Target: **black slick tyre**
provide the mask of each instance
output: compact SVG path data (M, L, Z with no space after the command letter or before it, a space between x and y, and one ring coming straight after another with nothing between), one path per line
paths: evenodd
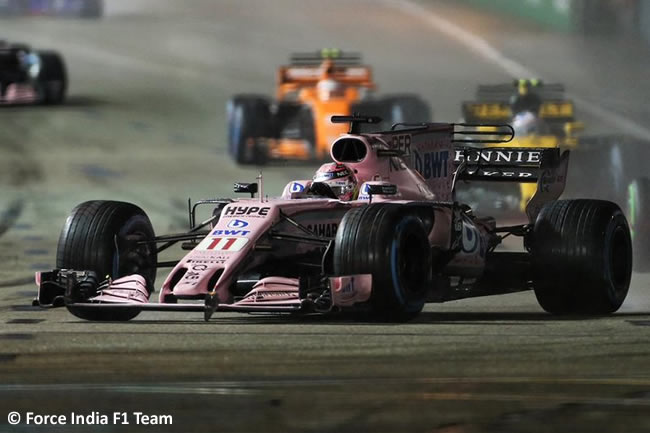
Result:
M131 274L140 274L146 279L148 291L153 292L156 273L157 256L155 243L142 243L142 241L153 241L155 236L150 220L142 209L130 203L115 201L87 201L74 208L65 223L58 241L56 267L60 269L89 270L96 272L100 282L109 276L114 279ZM112 320L117 321L128 320L136 316L139 311L97 310L79 313L71 310L76 316L89 320Z
M385 120L390 119L391 124L403 122L410 123L432 122L432 114L430 106L426 102L416 95L404 94L390 95L382 99L388 111L385 115Z
M384 203L369 205L353 209L346 213L337 231L333 256L334 275L372 274L372 292L369 304L372 316L376 319L390 321L405 321L414 317L423 309L431 279L431 256L427 233L421 220L410 214L401 205Z
M627 221L619 206L609 201L580 199L550 202L543 207L535 222L532 236L533 282L534 292L541 307L548 312L555 314L583 314L592 315L609 314L619 309L627 294L631 278L632 266L632 251L630 233Z
M271 136L272 121L269 101L265 97L253 95L239 95L230 99L227 104L228 140L228 149L231 156L238 164L245 165L251 164L264 165L268 159L268 149L262 143L261 138L267 138Z
M51 105L61 104L65 100L68 82L66 69L63 59L60 54L50 51L42 51L38 53L41 61L41 69L38 78L38 84L41 95L42 104Z

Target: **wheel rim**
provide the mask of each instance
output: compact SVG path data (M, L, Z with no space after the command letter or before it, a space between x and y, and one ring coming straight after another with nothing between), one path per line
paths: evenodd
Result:
M117 235L117 243L113 257L112 272L112 277L117 278L128 275L137 274L142 275L147 281L148 285L152 285L155 275L156 270L155 255L155 246L151 243L142 243L142 241L147 241L151 240L151 234L141 230L124 230Z
M126 253L122 253L120 260L120 270L122 275L138 273L144 275L148 275L152 269L151 257L152 253L150 244L139 244L135 248L127 250ZM131 244L147 240L145 233L134 233L127 236L126 239L127 244Z
M415 218L407 218L398 224L393 242L391 248L391 266L393 285L396 289L396 294L402 304L406 304L415 296L421 295L426 288L420 283L428 271L425 264L426 262L423 258L428 252L421 236L411 230L409 225L414 223Z

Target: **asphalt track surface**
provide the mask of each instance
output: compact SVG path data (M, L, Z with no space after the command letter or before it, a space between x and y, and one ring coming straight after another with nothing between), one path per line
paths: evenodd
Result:
M418 92L433 105L436 120L457 120L460 101L471 98L476 83L509 81L512 68L526 67L548 81L562 81L586 106L582 116L591 131L646 133L649 51L609 39L597 40L545 33L533 26L431 0L420 6L399 2L287 0L261 1L107 0L107 17L97 22L40 18L0 21L0 36L62 51L67 61L71 80L69 103L60 107L3 108L0 112L0 401L0 432L76 432L183 431L254 432L549 432L650 432L650 318L649 277L635 274L630 296L619 313L605 318L555 318L543 313L531 292L428 306L418 320L405 324L360 323L346 318L293 318L219 314L208 324L198 314L142 314L133 322L100 324L79 321L64 310L40 310L29 306L34 293L33 271L53 268L58 233L68 212L76 204L87 199L115 199L135 202L147 211L159 234L186 228L186 198L229 197L232 181L251 181L258 171L234 167L225 151L224 107L228 96L238 92L272 93L275 69L292 51L334 46L362 52L374 69L382 92ZM50 414L129 412L130 425L8 426L6 416L10 411ZM313 167L282 165L265 168L266 191L278 191L289 179L310 177ZM135 424L134 412L173 416L173 425L153 427ZM477 40L487 43L505 58L486 56ZM457 28L471 32L477 39L458 38Z

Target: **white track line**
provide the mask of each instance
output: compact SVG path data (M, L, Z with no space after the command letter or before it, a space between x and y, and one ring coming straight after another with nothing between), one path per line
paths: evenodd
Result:
M384 0L384 3L425 22L432 28L460 44L486 61L498 67L514 78L529 77L541 77L539 74L513 59L508 57L493 46L485 39L435 13L431 9L409 0ZM618 128L635 137L646 140L650 140L650 129L643 126L621 115L582 98L574 94L569 94L576 104L580 106L581 110L600 120Z

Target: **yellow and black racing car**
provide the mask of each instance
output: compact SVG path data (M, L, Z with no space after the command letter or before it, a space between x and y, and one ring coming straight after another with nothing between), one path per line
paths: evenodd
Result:
M650 224L646 223L645 209L650 209L650 180L647 176L647 165L643 163L643 155L650 152L650 143L621 134L583 135L584 124L576 119L576 111L573 101L567 98L563 84L546 83L538 79L518 79L511 83L478 86L475 100L461 103L464 122L481 124L510 123L515 131L515 137L509 145L514 147L570 149L573 171L567 180L566 196L580 196L614 201L627 211L634 238L637 270L650 270ZM533 183L522 183L513 200L513 191L498 190L485 192L481 198L479 208L502 207L510 194L510 206L522 211L536 190L537 185Z

